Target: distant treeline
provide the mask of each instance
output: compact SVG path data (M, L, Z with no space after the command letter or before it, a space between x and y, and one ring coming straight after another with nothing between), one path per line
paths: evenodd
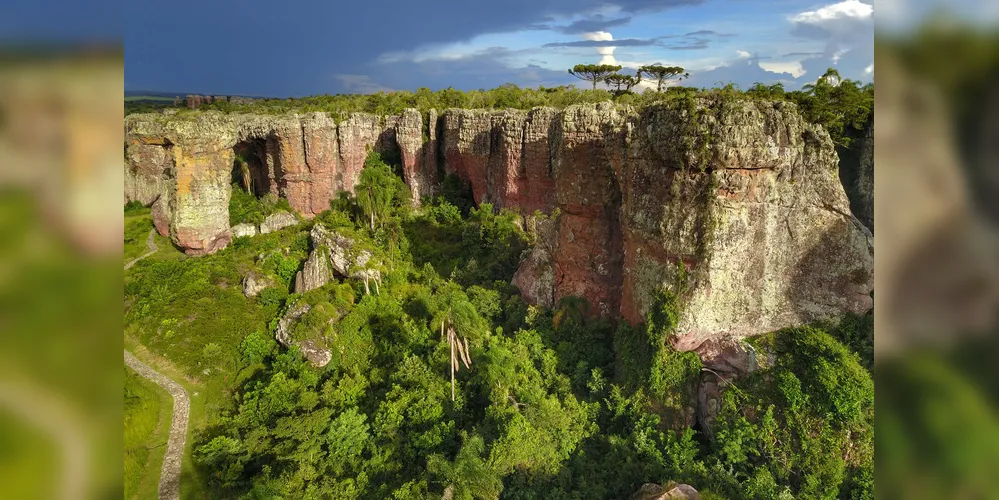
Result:
M529 109L540 106L563 108L570 105L609 101L640 107L657 102L678 98L702 97L728 99L759 99L792 101L798 105L807 120L824 125L837 144L846 147L863 128L873 109L874 85L842 78L831 68L827 73L801 90L786 91L782 84L766 85L759 83L745 90L734 84L719 88L701 89L692 87L672 86L659 93L651 89L639 93L628 91L622 92L600 89L582 89L570 86L522 88L514 84L505 84L493 89L464 91L451 88L434 91L424 87L414 91L381 92L370 94L342 94L283 99L260 99L247 103L218 101L202 105L197 109L213 109L228 113L280 114L290 112L325 112L343 116L357 111L381 115L397 114L408 108L422 110L455 108L478 109ZM144 102L133 105L126 103L126 112L144 112L170 106Z

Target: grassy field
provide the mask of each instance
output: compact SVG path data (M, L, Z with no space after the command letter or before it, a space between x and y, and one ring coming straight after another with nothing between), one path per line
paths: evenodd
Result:
M147 250L146 241L149 233L154 227L148 208L144 208L136 213L130 214L126 213L124 217L124 264L144 254ZM157 245L161 250L173 248L169 238L156 234L154 238Z
M299 265L306 255L308 233L303 227L294 227L234 244L214 255L194 258L186 256L166 239L157 235L158 251L126 271L124 347L146 364L183 386L190 396L191 404L188 438L181 471L181 497L187 499L208 498L204 480L192 462L192 447L198 432L212 425L223 410L233 404L232 392L248 375L241 372L241 356L239 346L244 337L255 331L269 332L268 323L278 312L279 304L246 299L242 293L241 279L246 270L254 267L259 253L273 255L280 261L289 260ZM125 212L125 262L146 252L145 241L152 224L147 208Z
M125 367L124 390L124 498L155 498L169 431L172 408L172 400L168 394L153 383L141 377L129 369Z
M37 427L28 424L22 419L8 413L4 410L0 410L0 484L3 484L3 498L34 499L55 498L57 482L52 479L59 476L49 471L59 468L59 456L51 438L40 432Z

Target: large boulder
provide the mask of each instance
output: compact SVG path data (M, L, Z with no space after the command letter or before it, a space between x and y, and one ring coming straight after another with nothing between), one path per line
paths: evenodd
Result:
M294 292L300 294L322 286L331 281L333 278L330 266L329 249L325 247L318 247L311 252L302 269L296 274Z
M640 490L633 495L632 500L699 500L700 496L696 489L689 485L684 484L670 483L665 485L661 485L653 483L645 483Z
M298 224L298 219L292 214L285 211L278 211L266 217L264 221L260 225L260 234L265 234L283 229Z
M251 237L257 235L257 226L247 223L242 223L231 227L230 231L232 238L245 237Z
M279 320L275 333L276 340L282 345L286 347L296 346L305 358L315 367L323 367L329 363L332 359L332 353L327 349L318 346L316 342L311 340L296 341L291 338L291 329L298 320L305 314L311 310L311 306L307 304L300 304L289 309L283 317Z
M265 289L276 285L276 281L269 277L261 275L252 271L244 277L243 284L243 293L247 298L256 297L259 293Z

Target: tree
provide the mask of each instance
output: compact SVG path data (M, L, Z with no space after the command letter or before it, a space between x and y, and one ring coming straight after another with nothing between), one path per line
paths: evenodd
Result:
M408 195L408 191L402 181L393 173L391 168L383 161L378 153L371 152L365 160L365 166L361 173L359 181L355 189L358 205L369 219L370 230L374 231L376 222L383 222L390 215L393 205L403 204Z
M615 73L607 76L603 80L609 87L614 87L616 96L628 92L642 80L640 74L634 76Z
M455 400L455 372L460 369L459 362L465 365L467 369L471 369L471 360L468 340L469 336L477 336L484 328L484 322L467 296L458 284L450 281L440 287L437 291L435 299L436 312L432 319L432 329L440 329L442 339L446 339L450 349L451 386L452 400Z
M459 500L478 498L485 499L491 499L498 498L503 489L502 479L490 466L483 457L485 446L483 438L475 433L470 436L462 430L463 443L458 453L453 461L449 461L440 454L435 454L428 457L427 467L430 472L440 477L452 493L452 498Z
M676 66L663 66L659 64L641 66L638 71L638 76L646 76L657 83L657 92L661 92L667 81L674 78L678 81L689 77L689 73L685 72L684 68Z
M597 82L603 81L607 76L620 70L623 67L619 65L597 65L591 64L585 65L579 64L568 70L568 72L579 79L591 82L594 90L596 89Z

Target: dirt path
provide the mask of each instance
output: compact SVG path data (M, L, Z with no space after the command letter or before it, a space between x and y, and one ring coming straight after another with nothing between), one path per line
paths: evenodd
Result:
M172 397L174 402L169 436L161 473L158 490L158 500L180 500L179 485L181 469L181 463L185 447L190 408L190 400L182 386L144 364L126 350L124 354L124 361L126 365L143 377L155 383L168 392ZM146 244L149 250L141 256L131 261L124 266L125 271L136 263L159 250L155 242L155 229L150 231Z
M155 237L156 231L154 227L150 232L147 238L146 243L148 250L146 253L140 256L125 264L124 269L127 270L136 264L136 263L158 251L158 248L155 242Z
M170 431L159 483L158 496L159 500L179 500L179 482L181 470L181 462L185 447L190 407L190 400L185 390L178 384L144 364L127 351L123 351L125 364L142 376L152 381L172 395L174 401Z

